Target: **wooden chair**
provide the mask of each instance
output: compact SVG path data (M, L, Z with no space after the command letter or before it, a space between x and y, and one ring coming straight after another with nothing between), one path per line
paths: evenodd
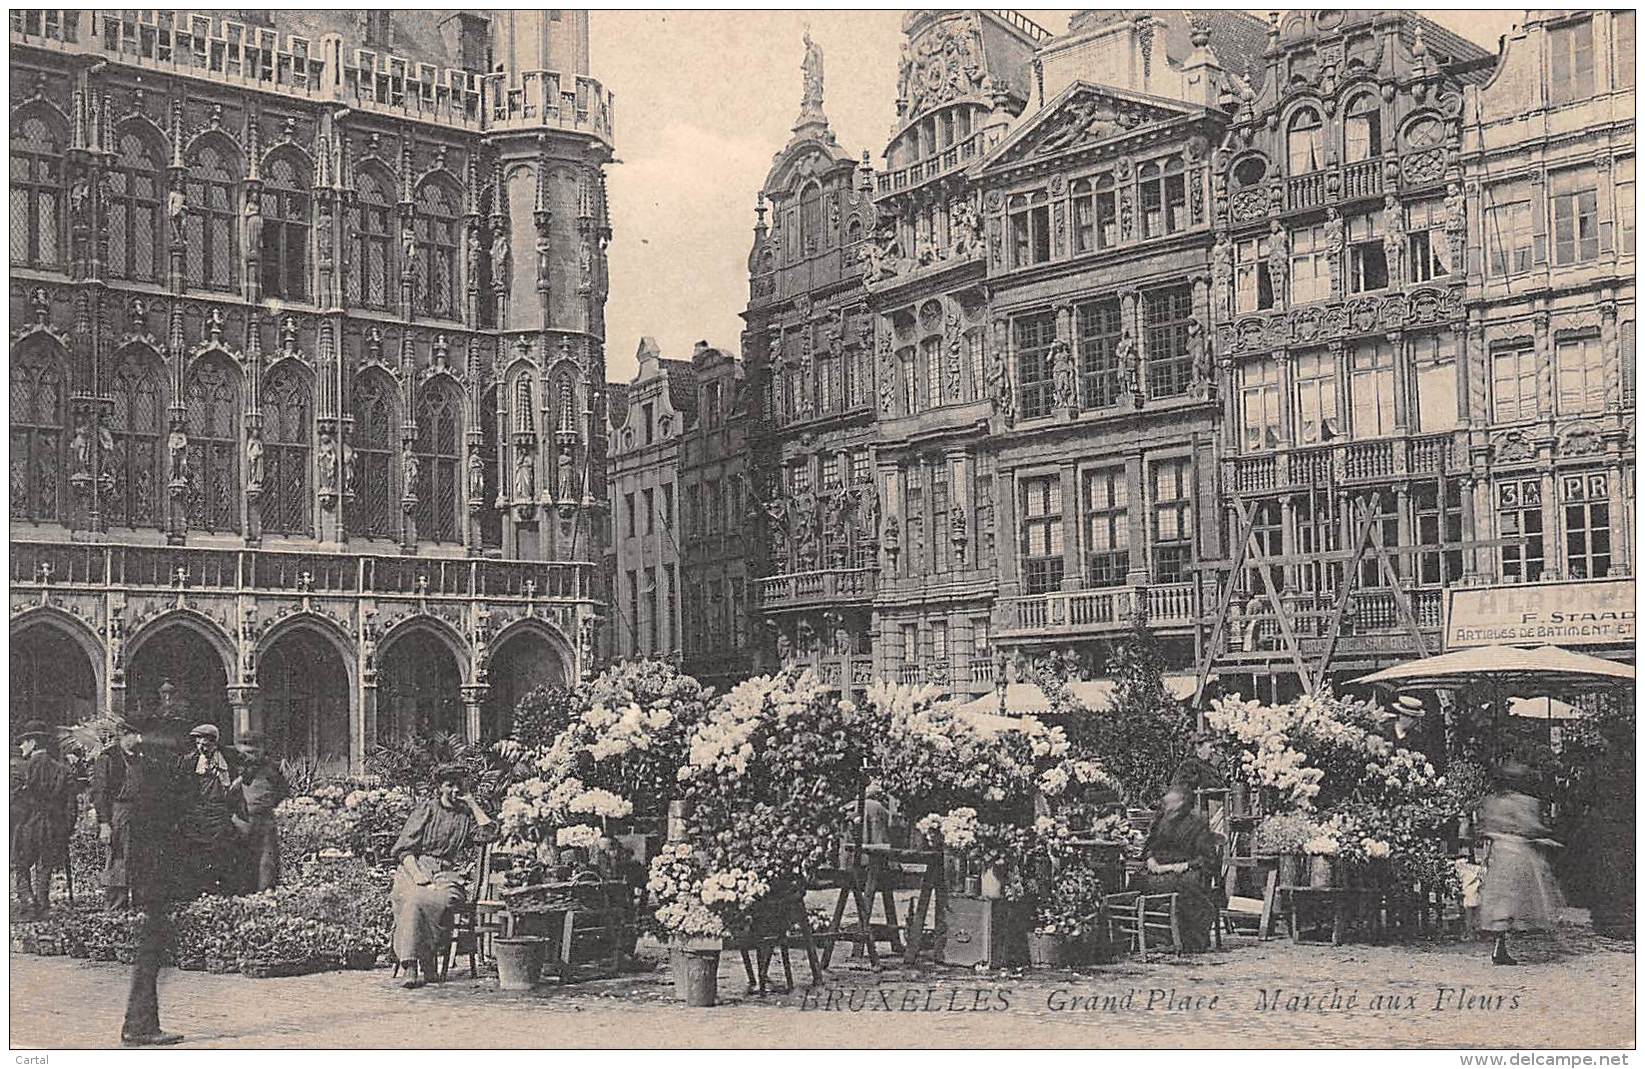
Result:
M1277 870L1268 870L1266 877L1263 897L1259 900L1235 897L1230 897L1228 906L1220 911L1216 933L1216 946L1220 949L1223 934L1254 934L1260 940L1266 940L1272 932L1276 914L1278 875Z
M1150 894L1127 892L1105 896L1104 901L1109 917L1111 939L1117 935L1129 941L1133 950L1147 960L1151 945L1179 954L1183 951L1176 893Z
M447 936L443 950L438 951L436 959L442 981L447 979L452 965L458 956L467 956L470 976L478 977L478 961L483 949L483 936L495 931L495 926L488 925L490 908L490 903L482 903L483 892L490 875L490 844L483 844L480 850L477 877L473 882L467 901L457 904L446 911L442 923ZM395 961L392 976L399 977L401 962Z

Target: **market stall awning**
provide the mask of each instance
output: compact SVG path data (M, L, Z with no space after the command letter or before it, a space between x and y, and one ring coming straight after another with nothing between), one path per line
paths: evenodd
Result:
M1501 687L1522 696L1535 696L1549 691L1594 690L1630 683L1636 678L1634 667L1552 646L1528 647L1494 646L1467 649L1405 662L1351 681L1356 684L1379 684L1406 689L1448 689L1480 684Z
M1051 705L1048 695L1038 684L1020 682L1007 684L1004 690L1004 716L1042 715L1050 711ZM1066 687L1078 702L1091 711L1100 712L1110 707L1115 686L1114 680L1071 681ZM955 711L966 715L997 716L1001 714L1001 692L997 690L959 705ZM1168 675L1163 678L1167 692L1179 700L1192 699L1198 682L1192 675Z

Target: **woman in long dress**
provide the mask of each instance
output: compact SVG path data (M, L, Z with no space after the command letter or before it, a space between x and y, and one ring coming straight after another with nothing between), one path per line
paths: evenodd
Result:
M1490 840L1481 890L1480 929L1498 933L1491 960L1498 965L1519 964L1508 951L1507 932L1554 929L1564 900L1542 848L1559 845L1541 819L1538 800L1522 790L1529 771L1515 761L1501 768L1502 788L1483 803L1481 817L1482 831Z
M436 770L435 797L418 802L409 815L392 852L398 863L390 892L393 917L392 949L407 977L404 987L416 989L438 974L436 964L447 937L448 911L465 901L467 894L462 871L476 845L494 838L494 826L471 793L465 791L466 770L454 764Z
M1220 907L1209 883L1218 866L1220 847L1205 818L1195 811L1184 787L1174 786L1167 789L1146 841L1143 852L1145 869L1141 878L1142 889L1149 894L1176 893L1183 950L1202 951L1210 947L1210 935Z

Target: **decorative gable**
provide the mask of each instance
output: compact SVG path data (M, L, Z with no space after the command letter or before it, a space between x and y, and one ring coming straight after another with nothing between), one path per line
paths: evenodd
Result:
M1077 81L1026 124L1003 142L993 155L990 165L1010 165L1127 135L1135 131L1202 114L1204 110L1185 106L1175 107L1165 102L1141 99Z

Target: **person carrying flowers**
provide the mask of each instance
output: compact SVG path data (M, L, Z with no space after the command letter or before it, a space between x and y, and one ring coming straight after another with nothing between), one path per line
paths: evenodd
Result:
M420 801L410 812L391 853L397 862L391 890L392 950L407 976L403 986L409 989L420 987L437 974L436 962L445 943L450 910L465 900L466 892L462 868L474 846L494 838L495 824L466 789L467 771L462 765L448 764L435 769L435 797Z

